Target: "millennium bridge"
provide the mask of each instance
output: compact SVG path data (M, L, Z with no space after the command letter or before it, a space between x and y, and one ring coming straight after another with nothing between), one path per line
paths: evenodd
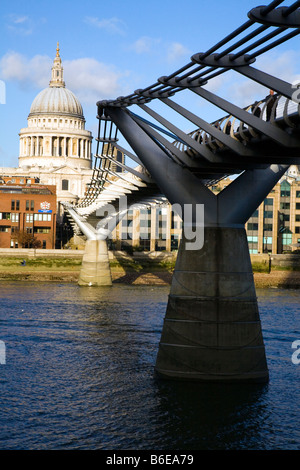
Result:
M255 7L248 12L245 23L206 51L195 53L187 64L170 75L158 78L157 82L143 89L135 90L132 94L96 103L99 126L93 175L84 198L75 205L65 204L65 210L76 228L86 236L87 241L78 284L89 286L110 286L112 282L108 258L107 239L132 204L143 206L168 202L180 213L183 221L182 238L174 271L155 368L156 373L162 378L195 381L236 382L268 382L269 375L245 228L245 223L291 165L300 163L300 146L298 85L284 81L255 67L256 59L295 37L300 33L300 0L286 6L284 0L276 0L264 6ZM269 98L242 108L205 88L212 79L230 71L242 75L252 83L258 83L271 92ZM222 117L214 122L208 122L177 102L177 97L188 93L193 94L218 108ZM188 134L163 115L169 109L177 116L191 122L195 130ZM221 179L232 176L232 182L216 196L209 187ZM114 154L117 150L126 155L126 165L115 160ZM119 136L125 140L130 150L121 146ZM113 171L116 162L122 172Z

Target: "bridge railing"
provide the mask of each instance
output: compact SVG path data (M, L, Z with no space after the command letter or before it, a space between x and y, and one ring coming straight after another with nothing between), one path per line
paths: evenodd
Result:
M244 108L244 110L258 117L264 121L269 121L273 124L277 122L284 122L286 126L293 128L297 126L296 121L300 113L300 105L298 102L288 99L283 96L277 95L271 109L267 113L267 108L270 101L270 98L257 101L250 105ZM256 129L244 122L239 120L233 115L228 114L217 120L212 122L211 125L219 129L225 134L229 135L236 140L247 143L253 138L258 137L259 133ZM220 148L227 147L219 140L214 138L213 136L202 129L196 129L188 134L200 144L206 145L214 151ZM174 145L179 149L188 153L192 152L189 146L182 142L178 141L173 141Z

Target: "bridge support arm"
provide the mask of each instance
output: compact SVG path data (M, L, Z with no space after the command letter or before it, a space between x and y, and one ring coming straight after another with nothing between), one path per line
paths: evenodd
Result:
M179 204L184 214L184 204L205 204L205 219L207 222L211 221L211 214L215 213L217 205L216 196L200 182L198 178L191 173L189 169L181 167L168 156L126 112L119 108L107 108L108 114L118 127L138 156L171 204Z
M279 165L275 164L263 169L247 170L228 185L218 196L218 225L244 225L253 213L269 193L278 181L288 169L290 165Z

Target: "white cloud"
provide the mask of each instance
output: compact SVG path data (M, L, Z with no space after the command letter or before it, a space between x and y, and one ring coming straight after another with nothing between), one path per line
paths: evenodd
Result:
M171 44L168 48L167 53L167 58L168 62L174 62L183 58L186 56L190 55L190 52L186 47L179 43L176 42Z
M1 78L8 81L11 80L19 83L22 88L36 87L39 88L45 87L50 80L51 60L48 56L37 55L30 59L19 53L12 51L4 55L0 60L0 70Z
M26 36L32 34L33 30L33 26L30 17L26 16L27 15L20 16L13 14L6 16L6 25L7 27L12 33L17 34L22 36Z
M70 61L64 61L65 79L67 81L67 85L78 97L81 101L88 103L94 103L98 100L108 98L112 98L116 97L124 91L120 82L124 75L119 72L112 66L101 63L92 58L83 58Z
M115 67L99 62L95 59L91 58L82 58L80 59L63 61L64 73L64 78L66 83L66 87L73 91L83 104L94 104L97 100L117 97L122 94L127 94L128 90L122 84L122 80L129 75L127 72L119 72ZM0 60L0 78L6 81L14 81L22 88L31 88L42 89L48 86L51 76L51 70L53 59L47 56L37 55L29 59L23 55L13 51L4 55Z
M85 17L84 21L88 24L104 30L112 34L119 34L123 35L125 33L126 25L122 20L116 17L114 17L107 19L100 19L97 17Z
M131 47L137 54L149 53L155 50L156 46L160 43L160 39L148 37L149 36L143 36L133 43Z
M20 17L14 17L13 22L16 24L23 23L29 20L29 17L27 16L24 16Z

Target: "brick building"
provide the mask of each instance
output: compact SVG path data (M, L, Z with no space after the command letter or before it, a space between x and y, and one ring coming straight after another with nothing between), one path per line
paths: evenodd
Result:
M40 184L37 180L33 180L22 176L14 177L4 176L0 178L0 248L30 248L34 247L38 248L55 249L56 229L56 186Z

